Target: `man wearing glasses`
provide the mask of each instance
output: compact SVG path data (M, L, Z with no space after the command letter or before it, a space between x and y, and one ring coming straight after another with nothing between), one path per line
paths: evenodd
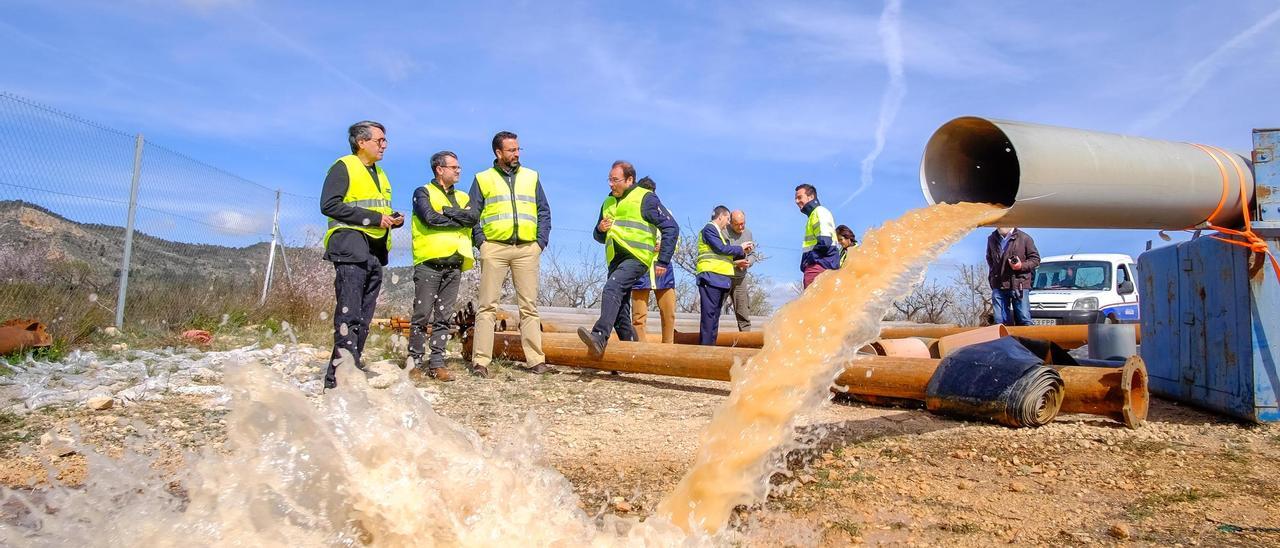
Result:
M444 366L444 351L451 332L450 318L456 302L462 272L473 268L472 230L477 221L476 212L468 208L469 196L456 190L455 186L460 177L461 167L455 153L441 150L433 155L430 161L434 177L430 182L415 190L411 228L413 250L415 297L408 352L414 372L424 372L428 376L442 382L454 381L454 377ZM430 329L430 355L424 367L423 357L428 325Z
M475 374L488 379L491 375L487 367L491 364L497 302L509 272L515 289L520 315L521 342L526 362L536 374L554 372L545 362L537 304L541 254L548 244L551 227L551 213L537 172L520 164L520 147L516 134L502 130L492 138L492 147L495 157L492 167L475 175L469 194L469 207L478 213L478 222L473 231L473 238L480 251L481 274L471 370Z
M636 185L636 171L631 163L619 160L613 163L608 178L610 193L605 199L593 234L596 241L604 244L609 276L602 291L600 317L591 330L581 327L576 331L592 357L602 357L612 331L616 328L619 339L631 341L639 340L632 322L630 292L640 278L649 277L651 270L654 278L664 277L668 271L679 233L679 226L668 214L655 193Z
M321 197L321 212L329 218L327 231L324 237L324 259L334 263L336 302L334 316L334 346L324 379L325 388L336 388L336 369L340 363L348 361L358 368L363 369L361 357L382 281L382 267L387 264L391 243L390 230L403 225L403 216L391 208L392 190L386 175L376 162L381 160L387 147L384 125L371 121L361 121L349 127L349 143L352 154L341 157L332 165L325 179Z

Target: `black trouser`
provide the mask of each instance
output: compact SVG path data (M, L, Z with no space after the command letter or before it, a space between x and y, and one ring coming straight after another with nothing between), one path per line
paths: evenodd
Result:
M334 316L334 347L325 377L326 386L336 386L336 369L344 350L348 352L356 367L363 368L361 357L375 308L382 280L383 267L375 260L364 263L335 263L335 284L336 302Z
M745 275L741 277L731 277L731 284L729 292L739 331L745 332L750 330L751 324L749 316L749 289L745 283Z
M707 284L705 280L699 279L697 284L700 300L700 344L714 346L717 339L722 306L730 289L717 287Z
M444 367L444 351L452 331L450 317L454 310L461 279L461 269L457 266L432 266L424 262L414 266L413 278L415 285L415 296L408 352L417 365L421 366L428 326L432 329L429 344L430 352L428 367L433 369Z
M620 340L629 341L638 340L632 321L630 296L631 290L640 278L648 275L648 268L640 261L634 258L628 257L612 265L601 295L601 313L591 332L602 344L606 344L612 331L616 330Z

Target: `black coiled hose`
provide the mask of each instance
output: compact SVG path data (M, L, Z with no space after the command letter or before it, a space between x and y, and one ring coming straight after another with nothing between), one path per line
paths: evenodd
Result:
M1004 338L965 347L943 359L926 387L926 406L930 411L970 418L987 420L1013 427L1037 427L1048 423L1058 414L1064 397L1063 381L1060 375L1011 337Z

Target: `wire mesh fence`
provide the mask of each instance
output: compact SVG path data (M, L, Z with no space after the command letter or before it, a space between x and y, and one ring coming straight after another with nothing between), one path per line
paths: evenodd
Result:
M129 133L106 127L9 94L0 94L0 318L31 317L45 321L57 338L73 342L117 321L133 329L205 326L248 319L271 307L289 309L279 316L299 320L321 317L325 284L308 283L318 269L318 198L285 193L230 173ZM313 293L315 298L300 298L299 291Z
M0 320L26 316L45 322L57 339L73 343L114 322L130 329L208 328L274 319L302 326L325 322L333 304L332 268L322 262L320 244L325 225L317 197L289 193L234 174L128 132L108 127L13 95L0 93ZM592 306L598 295L600 254L588 228L557 227L557 249L569 249L567 256L551 252L542 265L545 288L539 303L552 306ZM393 231L394 247L379 306L380 314L409 316L412 305L409 230ZM693 308L692 283L681 285L682 308ZM475 280L470 278L460 302L474 298ZM772 308L762 287L758 289L761 307ZM696 238L692 229L686 227L687 238Z

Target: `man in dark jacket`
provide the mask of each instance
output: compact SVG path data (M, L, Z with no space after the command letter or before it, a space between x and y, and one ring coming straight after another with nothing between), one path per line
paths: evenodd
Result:
M349 143L352 153L335 161L326 175L321 196L320 210L329 220L324 240L324 259L334 263L336 300L334 317L334 346L324 379L324 387L336 387L336 370L339 364L348 361L363 370L362 354L380 290L384 265L388 262L391 236L389 230L403 226L403 215L391 209L391 187L386 175L378 164L387 148L384 125L371 121L361 121L349 127Z
M714 208L711 219L699 234L697 253L696 270L700 312L700 345L715 346L717 337L723 300L731 288L731 279L735 271L734 261L743 259L754 250L754 242L747 242L740 246L730 244L726 231L730 221L730 212L727 207L721 205Z
M992 290L992 301L995 323L1010 325L1027 325L1031 323L1028 293L1032 284L1032 276L1036 267L1040 264L1040 255L1031 237L1026 233L1012 227L999 227L991 233L987 241L986 258L989 269L989 284Z
M812 184L799 184L795 190L795 202L801 213L807 217L800 267L802 271L803 287L807 288L823 272L840 268L840 248L836 242L836 225L832 213L819 202L816 189Z
M602 356L612 331L616 330L620 340L633 341L639 340L632 322L630 291L641 277L648 277L651 267L655 277L663 277L668 272L679 234L678 224L668 213L656 194L637 186L635 168L628 162L619 160L613 163L608 178L610 193L602 206L593 235L595 240L605 245L608 277L601 295L601 309L599 319L591 329L580 327L577 332L592 357Z
M431 181L414 191L411 230L413 252L415 297L408 349L414 372L419 372L443 382L453 381L455 376L445 367L444 352L452 330L451 321L463 272L474 266L472 228L479 220L477 211L468 207L470 197L456 189L461 169L456 153L441 150L431 156L430 162L434 176Z

